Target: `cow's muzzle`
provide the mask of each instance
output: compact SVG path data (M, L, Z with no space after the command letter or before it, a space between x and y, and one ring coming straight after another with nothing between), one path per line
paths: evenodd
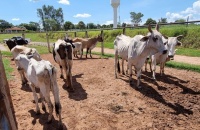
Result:
M165 50L164 49L163 54L166 54L167 52L167 50Z
M173 55L169 55L167 56L171 59L169 60L174 60L174 56Z

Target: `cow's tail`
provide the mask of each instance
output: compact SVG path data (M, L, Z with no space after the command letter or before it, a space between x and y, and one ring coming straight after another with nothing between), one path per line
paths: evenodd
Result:
M119 58L118 61L117 65L118 71L119 74L120 72L120 67Z
M118 52L117 43L115 39L114 43L115 57L115 69L116 67L119 74L120 72L120 65L119 61Z
M50 64L50 68L48 68L48 70L50 77L50 84L51 90L54 96L55 105L55 109L56 113L57 116L61 114L61 107L59 95L59 90L56 79L57 79L57 71L55 67L51 65Z

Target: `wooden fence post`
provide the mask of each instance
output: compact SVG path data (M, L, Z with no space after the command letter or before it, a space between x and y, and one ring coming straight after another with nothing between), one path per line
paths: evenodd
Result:
M77 33L75 31L74 33L74 37L77 37Z
M101 54L104 55L104 44L103 43L105 42L101 42ZM101 30L101 34L100 34L103 39L104 39L103 36L103 30Z
M88 38L88 33L89 32L85 31L85 38Z
M49 40L49 36L48 32L46 33L47 43L48 49L51 54L51 52Z
M26 34L22 33L22 38L25 39L25 35Z
M14 109L11 96L10 94L10 90L8 84L5 72L4 66L3 64L1 50L0 53L0 71L1 69L0 76L0 123L4 123L2 124L0 124L0 130L2 126L6 127L5 129L17 130L17 127L16 118L14 114Z
M123 31L124 36L126 32L125 33L126 29L124 26Z

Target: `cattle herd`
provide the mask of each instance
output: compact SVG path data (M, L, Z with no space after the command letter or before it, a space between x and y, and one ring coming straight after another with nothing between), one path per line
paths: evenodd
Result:
M157 24L155 30L152 30L150 24L148 29L149 33L145 36L141 35L137 35L133 37L130 37L122 34L116 37L114 41L115 59L114 68L115 66L115 78L119 77L120 70L119 57L122 59L122 74L125 74L124 69L124 61L127 61L127 69L126 73L130 74L129 75L129 80L132 85L132 66L134 66L137 79L136 87L141 88L140 84L140 80L142 68L145 64L145 71L149 58L150 60L150 67L152 74L153 79L156 79L155 74L156 64L160 64L160 70L161 76L164 72L164 66L166 62L173 58L175 54L175 46L183 44L179 40L183 37L182 35L175 37L169 37L162 35L159 31L159 27ZM36 105L36 113L40 113L40 109L38 103L38 97L35 88L40 88L40 96L42 103L42 109L46 112L45 101L48 105L49 114L47 122L51 122L52 118L53 109L53 105L50 99L50 91L52 91L54 97L55 107L56 114L59 116L59 124L62 124L61 111L61 106L59 96L59 90L56 79L57 75L57 69L48 61L41 59L41 58L38 52L35 48L30 48L25 46L17 45L16 41L8 40L6 43L11 51L12 54L15 61L16 66L21 78L22 84L29 84L33 94ZM100 36L92 38L78 38L70 39L66 37L65 39L60 39L55 42L53 46L53 57L55 61L60 67L61 74L59 78L63 78L69 88L72 92L76 91L73 86L72 79L72 74L73 58L78 58L78 52L81 59L83 54L83 49L86 48L86 59L89 51L90 55L92 59L91 50L96 46L97 42L103 42L103 38ZM63 68L65 74L63 74Z

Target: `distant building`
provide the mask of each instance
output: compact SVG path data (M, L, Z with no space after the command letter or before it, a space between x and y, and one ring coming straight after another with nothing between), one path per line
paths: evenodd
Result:
M12 27L10 28L5 29L5 33L17 33L22 32L26 30L26 28Z

